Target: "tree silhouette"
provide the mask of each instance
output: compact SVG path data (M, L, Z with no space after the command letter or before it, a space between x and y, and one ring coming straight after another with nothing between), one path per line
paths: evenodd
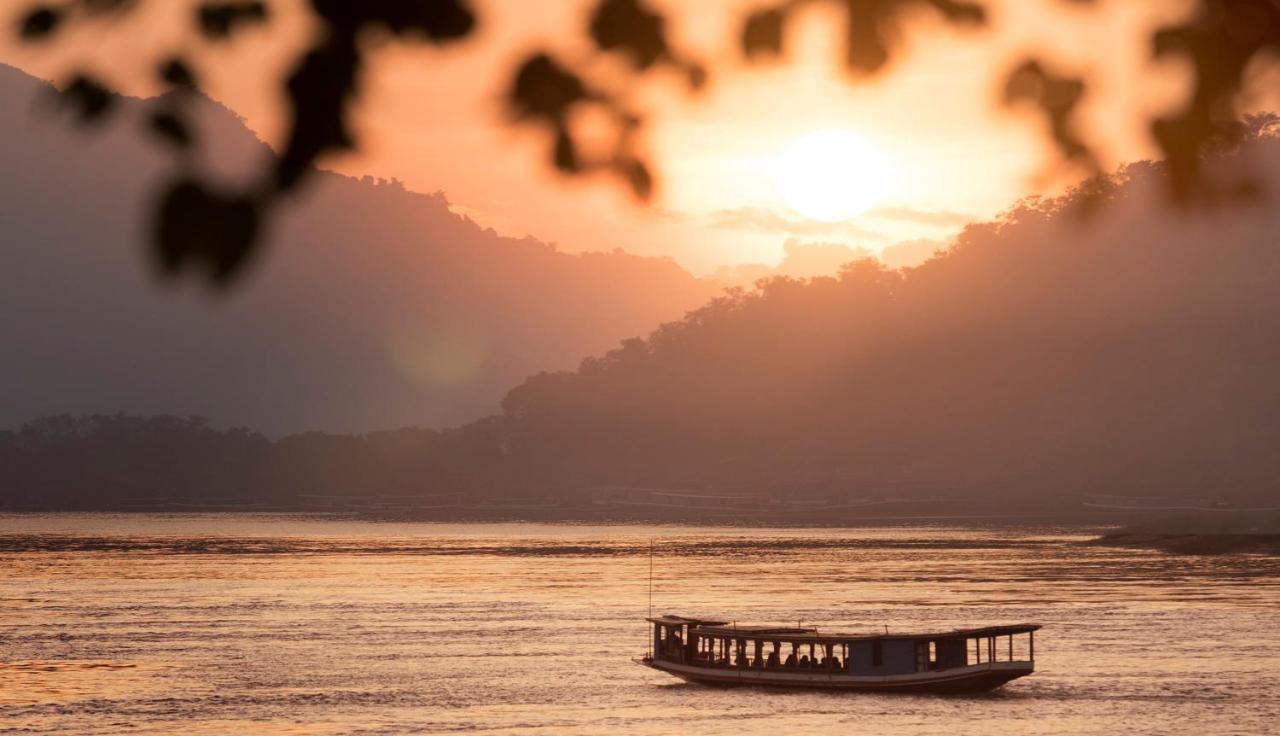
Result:
M225 190L195 168L191 151L198 144L188 120L187 105L201 76L188 59L159 52L154 61L157 77L172 90L150 120L149 133L172 150L180 168L155 205L152 252L160 272L173 276L192 269L220 288L234 283L261 246L263 227L275 205L299 187L320 156L357 146L348 120L360 97L360 70L370 49L363 31L380 27L392 37L439 45L460 42L471 35L479 22L466 0L308 0L307 9L321 29L279 84L293 121L278 157L249 186ZM1179 203L1213 200L1250 191L1241 183L1212 182L1198 163L1207 145L1241 135L1233 106L1250 62L1263 53L1280 51L1280 5L1270 0L1195 0L1195 12L1186 22L1158 30L1149 41L1155 57L1183 56L1196 72L1183 109L1150 121L1151 136L1168 161L1170 196ZM531 53L515 70L506 95L513 122L546 127L552 134L550 165L568 174L605 171L619 178L642 201L653 195L654 177L635 136L649 115L626 101L627 78L611 86L589 79L585 61L568 62L546 48ZM956 27L979 27L990 23L982 0L780 0L749 13L736 31L744 58L759 62L785 56L786 23L802 6L834 5L844 12L844 62L853 82L883 73L896 53L907 10L928 7ZM598 54L621 56L635 77L665 66L682 72L691 91L702 89L709 79L705 67L669 43L668 18L641 0L598 0L591 11L586 33ZM1076 112L1089 87L1084 76L1035 57L1016 63L1006 82L1006 104L1032 103L1047 120L1046 132L1066 163L1094 177L1101 172L1096 156L1076 125ZM36 3L20 18L17 33L30 44L51 44L64 26L81 22L123 21L149 0L63 0ZM197 5L190 19L193 32L215 43L230 43L246 30L268 23L273 15L267 0L207 0ZM87 70L65 80L63 100L86 126L106 118L113 108L111 92ZM577 109L591 106L605 109L613 129L612 151L594 159L580 151L570 119ZM1095 0L1040 0L1088 7Z

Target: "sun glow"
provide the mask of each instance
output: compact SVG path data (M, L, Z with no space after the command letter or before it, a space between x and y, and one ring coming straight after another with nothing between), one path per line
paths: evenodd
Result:
M808 134L798 139L779 156L773 168L772 177L775 187L790 208L807 218L827 222L839 222L861 214L877 204L884 196L890 173L888 160L870 141L850 130L823 130Z

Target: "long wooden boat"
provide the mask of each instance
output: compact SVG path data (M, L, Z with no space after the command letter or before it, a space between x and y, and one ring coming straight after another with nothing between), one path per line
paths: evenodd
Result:
M1034 671L1034 632L1042 627L1036 624L1019 624L914 634L885 633L865 634L823 633L816 628L753 626L740 626L734 623L667 615L645 619L653 625L652 651L636 662L692 682L714 685L747 685L776 687L912 693L969 693L991 690Z

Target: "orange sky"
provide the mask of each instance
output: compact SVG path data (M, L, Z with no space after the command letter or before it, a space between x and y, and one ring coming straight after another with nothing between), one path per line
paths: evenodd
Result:
M1027 51L1045 54L1093 77L1086 116L1108 164L1153 155L1139 116L1175 102L1186 70L1152 67L1141 30L1186 13L1185 0L1112 0L1087 13L1058 0L1001 0L992 3L993 29L970 32L945 29L927 12L911 23L904 54L887 74L869 84L853 84L839 71L838 15L809 10L788 39L794 54L781 67L746 67L736 53L737 28L755 0L702 0L692 12L688 3L658 2L671 13L677 43L708 62L714 78L708 93L692 99L674 77L659 74L629 92L656 112L646 137L661 184L652 207L639 207L611 179L568 180L549 170L541 132L514 129L503 120L501 94L517 58L540 45L576 58L588 51L563 29L584 27L585 1L490 0L476 3L482 24L478 35L465 45L444 51L411 44L392 45L374 55L358 119L362 151L324 164L344 173L398 178L417 191L444 190L457 210L507 235L532 235L570 250L622 249L645 255L668 255L700 274L732 262L777 262L787 238L839 243L876 250L905 239L946 239L969 217L987 218L1038 187L1062 185L1033 181L1049 162L1035 119L999 111L993 104L1004 72ZM850 129L872 141L890 162L897 184L878 207L848 222L830 224L805 219L782 202L770 177L770 161L795 139L813 130ZM199 50L208 92L241 114L268 142L278 138L281 125L271 83L310 30L291 11L299 2L279 2L271 29L247 35L236 47ZM2 45L0 59L48 78L57 78L71 56L90 55L108 79L129 92L147 92L141 80L154 49L192 45L175 33L193 1L151 2L150 16L118 30L83 29L57 53Z

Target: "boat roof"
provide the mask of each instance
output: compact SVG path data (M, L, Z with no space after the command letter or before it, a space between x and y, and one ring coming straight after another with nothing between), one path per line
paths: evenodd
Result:
M727 625L731 622L691 618L668 614L656 617L650 617L646 619L649 622L669 626L690 625L696 627L714 627Z
M938 639L986 637L1028 633L1042 628L1037 624L1015 624L931 632L824 633L813 629L791 629L767 627L700 626L696 628L698 635L758 638L791 642L846 642L856 640L915 639Z
M694 619L671 615L646 619L651 622L666 625L690 624L699 635L744 638L766 638L772 640L794 642L846 642L852 640L975 638L1029 633L1040 629L1042 625L1029 623L990 626L930 632L822 633L812 627L788 627L743 625Z

